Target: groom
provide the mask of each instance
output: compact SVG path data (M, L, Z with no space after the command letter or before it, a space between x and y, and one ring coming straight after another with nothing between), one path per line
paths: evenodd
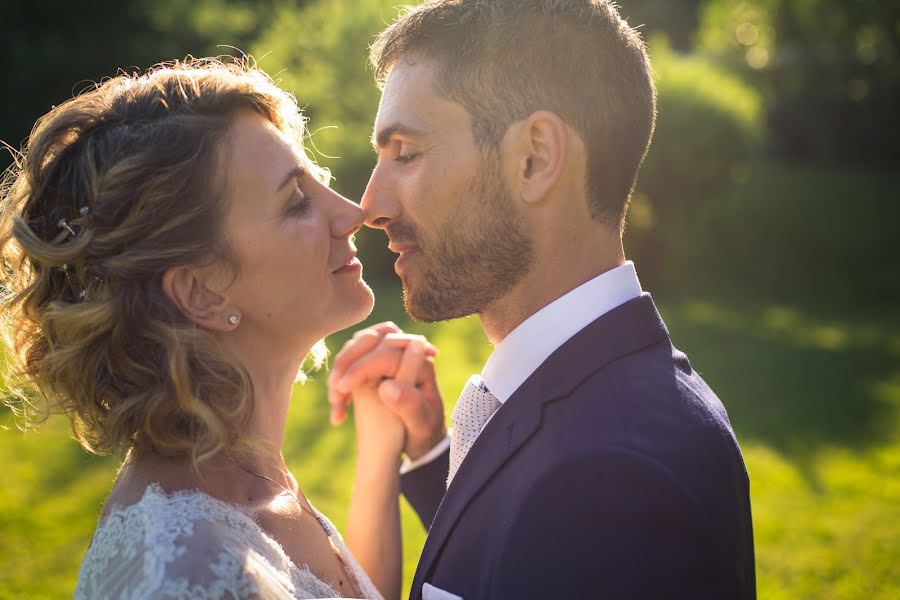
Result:
M401 489L430 531L412 584L412 598L681 598L740 599L755 598L754 558L747 471L723 405L672 343L650 295L642 292L633 264L625 260L621 239L626 207L654 128L655 92L643 42L606 0L436 0L411 9L379 36L370 55L384 86L374 134L379 159L362 201L369 226L386 230L403 284L406 308L416 320L435 321L477 314L495 350L480 373L469 381L454 410L452 435L447 436L429 361L417 386L392 381L404 351L383 341L394 328L387 324L357 335L336 359L331 397L338 420L355 386L383 378L380 397L406 424L407 442Z

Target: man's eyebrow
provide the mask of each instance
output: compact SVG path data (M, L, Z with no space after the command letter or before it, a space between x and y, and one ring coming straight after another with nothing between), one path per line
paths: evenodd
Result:
M302 178L306 171L303 167L296 166L285 176L276 190L276 193L280 191L293 180Z
M376 150L385 147L395 135L402 135L410 137L418 137L420 138L424 136L424 132L420 130L398 123L384 128L376 133L373 132L372 140L372 145Z

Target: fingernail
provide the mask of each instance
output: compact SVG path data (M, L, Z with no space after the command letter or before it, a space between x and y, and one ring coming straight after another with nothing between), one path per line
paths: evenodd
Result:
M339 424L338 418L336 410L332 409L330 413L330 422L332 426L335 426Z

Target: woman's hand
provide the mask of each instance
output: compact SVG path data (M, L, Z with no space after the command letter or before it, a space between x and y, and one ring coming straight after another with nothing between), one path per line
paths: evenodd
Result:
M335 368L329 381L329 397L334 415L335 402L343 412L350 401L353 405L358 449L357 468L348 516L347 543L360 563L386 598L396 598L400 595L402 558L399 509L399 458L404 448L408 446L408 427L397 407L403 403L386 399L395 389L414 390L421 398L430 380L433 387L434 370L430 361L435 349L422 338L399 333L395 326L384 324L380 333L370 330L353 338L335 360Z
M401 419L382 403L378 396L378 388L370 384L357 386L352 393L352 400L358 452L361 462L368 463L375 461L379 463L388 462L395 466L406 444L406 431Z

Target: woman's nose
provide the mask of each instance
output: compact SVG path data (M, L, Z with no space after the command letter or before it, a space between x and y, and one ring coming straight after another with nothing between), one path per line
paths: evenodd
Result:
M333 238L343 238L351 236L361 228L364 222L364 214L362 208L354 202L336 193L335 193L337 205L332 220L331 226Z

